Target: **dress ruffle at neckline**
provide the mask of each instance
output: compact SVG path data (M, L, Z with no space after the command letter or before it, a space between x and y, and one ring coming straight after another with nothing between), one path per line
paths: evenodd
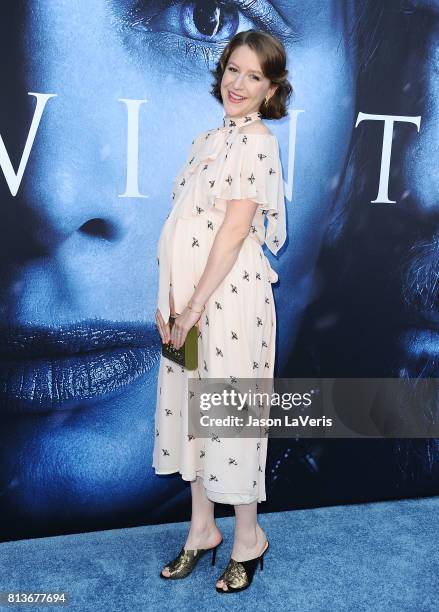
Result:
M248 114L242 117L233 117L226 114L223 118L223 127L225 128L240 127L254 121L262 118L262 114L258 111L253 112Z

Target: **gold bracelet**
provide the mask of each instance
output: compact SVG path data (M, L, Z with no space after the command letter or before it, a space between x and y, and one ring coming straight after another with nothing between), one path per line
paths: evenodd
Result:
M203 304L202 310L200 311L195 310L190 304L189 302L187 305L187 306L189 309L198 314L200 314L205 310L205 306Z

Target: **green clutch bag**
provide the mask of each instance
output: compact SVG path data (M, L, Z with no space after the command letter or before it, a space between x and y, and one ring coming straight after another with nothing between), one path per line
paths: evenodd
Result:
M195 370L198 366L198 331L195 325L189 330L184 343L180 349L176 349L171 343L168 344L162 343L162 355L189 370ZM169 319L171 331L176 318L171 316Z

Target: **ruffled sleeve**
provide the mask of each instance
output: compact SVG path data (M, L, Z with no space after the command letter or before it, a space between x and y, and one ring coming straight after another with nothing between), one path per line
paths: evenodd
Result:
M185 161L176 176L173 183L172 190L172 206L174 206L182 187L186 184L188 174L192 173L192 168L195 168L197 155L200 148L200 144L204 139L205 131L194 138L187 154Z
M228 143L225 151L224 158L209 194L211 205L217 199L229 200L249 199L259 204L260 209L267 218L265 241L270 251L276 254L286 240L286 220L282 169L277 138L270 134L247 134L238 132L233 140Z

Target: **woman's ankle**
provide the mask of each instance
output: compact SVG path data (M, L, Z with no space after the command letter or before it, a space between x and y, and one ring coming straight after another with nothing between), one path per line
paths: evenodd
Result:
M212 524L191 526L186 541L185 547L192 549L200 547L203 548L216 546L222 539L222 535L215 523Z
M235 542L245 546L250 547L256 545L259 540L266 539L265 533L261 527L257 523L256 526L249 528L235 528Z
M190 531L194 534L202 534L209 533L213 531L219 531L214 519L210 520L191 519Z

